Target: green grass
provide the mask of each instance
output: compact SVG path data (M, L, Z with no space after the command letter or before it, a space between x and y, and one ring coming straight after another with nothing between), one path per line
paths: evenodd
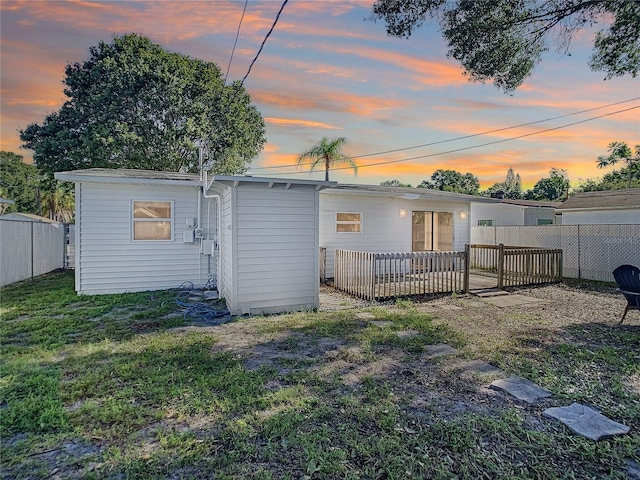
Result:
M613 329L596 325L574 327L572 343L536 342L534 334L503 347L495 343L488 353L497 365L549 387L557 394L548 406L578 401L593 405L633 428L629 435L593 442L572 434L560 424L540 418L543 406L525 406L508 398L482 393L482 381L458 378L446 369L446 360L427 361L421 356L427 345L444 341L466 352L473 351L473 336L439 323L406 300L392 306L334 312L308 312L243 320L218 327L187 326L170 301L171 291L78 298L73 291L73 275L64 271L2 289L0 404L1 469L3 478L71 478L364 479L470 479L625 478L626 460L640 461L640 397L631 382L640 380L638 328ZM361 311L392 323L381 328L370 324ZM258 367L248 368L250 358L258 358ZM251 344L233 344L252 338Z

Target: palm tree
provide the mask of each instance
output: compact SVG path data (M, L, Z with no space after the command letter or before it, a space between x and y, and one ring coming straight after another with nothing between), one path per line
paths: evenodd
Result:
M298 166L304 165L306 160L312 160L311 165L311 172L319 165L324 165L325 171L325 181L329 181L329 171L332 166L336 166L342 164L353 168L355 174L357 174L357 165L351 157L345 155L341 152L341 148L346 142L346 138L341 137L330 139L327 137L323 137L320 142L315 145L310 149L299 156L297 162Z
M640 168L640 145L635 145L635 156L630 147L624 142L613 142L609 144L608 149L609 155L605 156L599 156L597 163L598 168L603 168L614 165L621 160L626 162L628 171L628 183L627 188L631 188L632 173L637 169Z
M68 191L59 184L55 184L51 190L46 190L41 193L41 199L42 213L50 219L60 222L68 223L73 219L75 206L75 201L74 194Z

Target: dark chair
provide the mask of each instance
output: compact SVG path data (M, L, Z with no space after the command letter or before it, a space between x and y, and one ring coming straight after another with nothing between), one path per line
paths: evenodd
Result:
M619 323L621 324L624 320L628 311L631 310L640 310L640 268L630 265L621 265L614 270L613 273L614 278L618 286L618 291L624 295L627 301L627 305L622 318Z

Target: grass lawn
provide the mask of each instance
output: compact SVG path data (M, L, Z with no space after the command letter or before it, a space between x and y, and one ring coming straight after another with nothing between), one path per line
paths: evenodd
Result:
M1 350L0 394L1 478L58 478L375 479L625 479L632 462L640 462L640 323L635 316L622 325L600 320L592 311L563 322L546 318L543 309L490 309L468 296L447 298L449 309L403 301L384 306L242 319L219 326L193 325L178 315L171 291L78 298L73 289L73 272L61 272L1 289ZM632 428L630 434L594 441L579 436L558 422L541 416L546 407L568 405L575 401L592 406L611 418ZM521 375L551 390L555 396L530 405L488 387L491 378L464 371L461 361L484 360L511 374ZM460 350L455 357L430 358L427 347L442 342ZM577 294L574 287L554 287L560 298L591 293L583 284ZM370 319L392 322L385 326L371 325ZM563 308L563 300L546 312Z

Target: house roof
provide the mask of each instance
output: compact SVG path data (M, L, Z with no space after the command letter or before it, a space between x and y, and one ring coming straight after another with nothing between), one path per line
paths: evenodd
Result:
M62 181L83 182L110 183L166 184L181 185L187 185L191 183L195 186L200 185L200 179L198 174L172 172L128 169L114 169L93 168L87 169L62 172L55 173L55 178Z
M186 186L198 187L204 184L199 174L174 172L130 169L113 169L94 168L55 173L55 178L64 181L102 183L117 183ZM226 185L236 186L242 183L260 183L268 186L279 185L310 185L322 187L335 186L336 182L329 182L280 178L255 177L244 175L234 176L214 175L208 178L210 182L222 183Z
M500 201L492 198L476 196L452 192L448 192L434 189L407 187L373 185L351 184L340 184L324 191L328 193L353 193L390 196L408 199L425 199L447 201L490 203L499 203Z
M577 193L563 202L557 209L558 211L573 210L631 209L640 209L640 188L633 188L629 189L586 192Z
M513 199L509 199L503 198L505 199L501 199L501 203L508 204L530 207L534 207L543 208L545 207L550 208L556 208L560 206L562 202L542 201L535 200Z
M0 220L9 220L29 222L49 223L54 224L59 224L60 222L44 217L38 215L18 212L15 212L3 215L0 215Z
M0 203L3 204L14 204L15 202L13 200L7 199L0 197Z

